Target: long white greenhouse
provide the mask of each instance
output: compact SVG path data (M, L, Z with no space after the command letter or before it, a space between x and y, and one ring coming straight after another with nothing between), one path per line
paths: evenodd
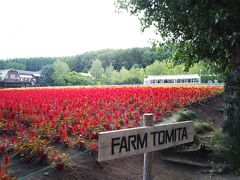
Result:
M197 74L184 74L180 75L159 75L149 76L146 78L144 78L144 84L167 84L171 83L188 84L194 84L201 83L201 79L199 75Z

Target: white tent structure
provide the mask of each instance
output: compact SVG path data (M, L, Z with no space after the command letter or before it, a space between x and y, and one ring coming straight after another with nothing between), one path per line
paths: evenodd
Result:
M172 83L181 84L196 84L201 83L201 79L199 75L197 74L183 74L179 75L159 75L149 76L146 78L144 78L144 84L168 84Z

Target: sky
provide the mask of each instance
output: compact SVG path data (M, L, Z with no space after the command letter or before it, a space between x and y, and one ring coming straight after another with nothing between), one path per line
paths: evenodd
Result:
M0 0L0 59L5 59L26 57L43 57L70 56L80 54L89 51L104 49L115 49L119 48L123 49L127 48L152 46L150 42L154 35L154 30L150 29L141 33L140 22L136 16L131 16L126 13L115 13L114 0Z

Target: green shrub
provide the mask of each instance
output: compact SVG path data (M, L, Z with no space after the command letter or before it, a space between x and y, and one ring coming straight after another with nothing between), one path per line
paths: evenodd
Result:
M220 131L216 131L213 138L213 143L216 149L216 150L212 156L214 160L217 160L222 162L226 162L230 165L235 169L239 169L240 167L240 141L236 138L225 133L219 130Z
M214 131L214 127L212 123L210 122L202 121L198 120L200 121L195 121L194 124L194 130L196 134L203 134L205 133Z
M93 85L94 83L93 79L91 77L85 76L82 75L74 71L71 71L73 72L69 72L65 77L64 75L64 79L67 85Z
M169 118L172 120L178 122L189 121L193 120L192 121L196 120L196 118L197 118L195 113L193 111L184 109L185 110L180 111L176 113L171 117Z

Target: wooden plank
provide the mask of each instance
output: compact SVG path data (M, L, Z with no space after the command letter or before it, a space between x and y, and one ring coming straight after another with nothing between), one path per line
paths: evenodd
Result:
M103 132L99 133L98 152L98 161L104 161L143 153L148 152L164 149L169 147L178 145L188 143L193 141L193 121L187 121L185 122L173 123L162 125L156 125L156 126L133 128L113 131Z

